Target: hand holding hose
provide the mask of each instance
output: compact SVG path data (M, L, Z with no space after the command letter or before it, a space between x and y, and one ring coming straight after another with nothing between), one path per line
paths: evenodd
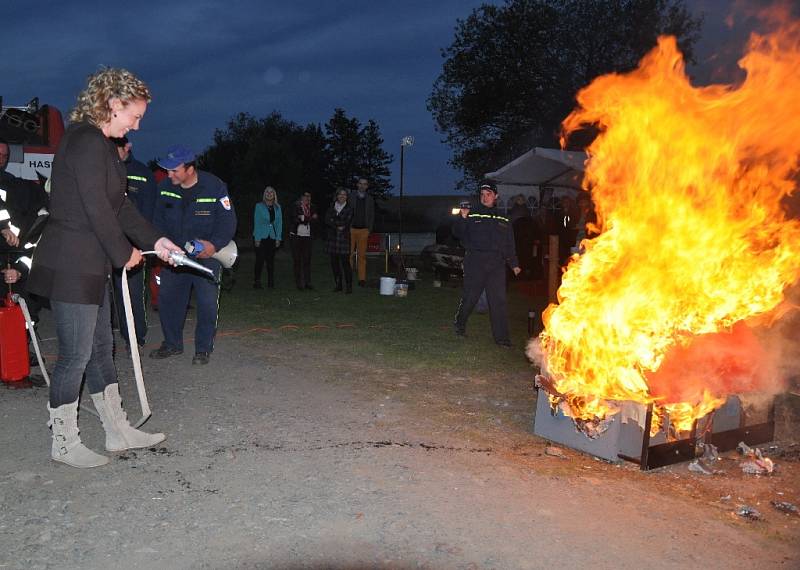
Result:
M175 267L181 266L188 267L205 274L216 283L220 283L215 273L212 269L201 264L189 258L185 252L166 237L162 237L156 243L153 251L140 252L141 255L150 255L155 254L161 259Z
M154 250L156 254L161 260L166 262L175 267L176 263L170 253L184 253L182 249L166 237L162 237L154 244Z
M139 265L143 258L141 250L137 249L138 248L133 248L129 260L125 263L124 267L129 270Z

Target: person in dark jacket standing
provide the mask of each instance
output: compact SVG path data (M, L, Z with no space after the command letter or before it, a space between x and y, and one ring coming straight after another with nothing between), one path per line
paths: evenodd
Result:
M127 183L126 194L129 199L148 222L152 222L157 190L153 173L147 166L135 159L131 151L132 146L126 136L112 139L116 146L119 156L125 167ZM127 281L130 294L131 306L135 328L136 340L139 346L144 346L148 329L147 314L145 304L146 262L127 271ZM115 269L113 276L114 284L114 293L121 336L130 350L130 343L123 301L121 280L122 274L121 269Z
M142 253L131 242L144 249L155 249L160 258L170 262L169 252L181 250L145 220L125 195L126 173L110 137L121 137L131 130L136 130L150 100L150 92L145 84L126 70L107 68L91 76L70 117L70 124L56 151L52 171L49 220L35 253L28 283L29 292L50 299L58 341L58 358L52 376L48 407L53 435L51 459L79 468L96 467L107 463L109 459L86 448L80 440L77 419L80 391L84 376L106 433L105 449L114 451L152 446L166 439L163 433L149 434L131 427L121 404L112 352L113 341L110 313L110 277L113 267L133 268L142 261Z
M305 289L309 290L313 289L311 282L312 229L314 224L318 219L318 215L314 206L311 202L311 192L304 192L299 200L294 204L290 220L290 242L294 265L294 273L297 289L301 290Z
M164 340L161 346L150 353L151 358L161 359L183 354L183 330L192 290L195 290L197 305L193 365L205 365L209 363L217 327L219 288L222 264L212 256L229 244L235 234L237 219L224 182L212 174L196 168L194 151L183 145L174 145L167 149L166 157L158 162L167 171L169 179L161 183L154 213L153 223L177 243L200 244L194 260L215 272L217 283L193 270L165 267L160 274L159 312Z
M33 181L19 178L6 171L10 155L10 146L4 139L0 139L0 232L10 247L25 246L16 238L21 234L25 234L41 212L46 213L48 202L48 196L43 186ZM16 233L11 230L11 223L17 228Z
M335 285L334 292L341 292L343 288L343 277L345 285L345 294L352 294L352 270L349 263L350 241L350 226L353 216L353 211L348 202L348 192L341 187L336 194L336 198L325 214L325 223L327 230L326 251L330 256Z
M49 200L47 192L43 186L35 182L18 178L5 171L9 156L9 144L0 138L0 236L0 261L3 265L4 282L10 285L14 284L11 290L18 293L26 300L33 322L37 323L39 310L47 304L45 300L29 294L25 285L32 261L31 254L40 236L43 221L47 220ZM35 354L31 353L31 366L36 362Z
M353 220L350 235L350 266L355 269L355 257L357 256L358 283L362 287L366 285L366 254L369 236L372 231L374 223L374 198L368 193L369 181L363 177L357 181L357 190L350 199L350 205L353 210Z
M465 249L463 293L454 322L455 332L462 337L465 333L467 321L483 291L486 290L493 336L497 345L504 347L511 347L508 327L506 303L506 264L510 267L516 276L521 271L516 257L513 230L509 219L496 211L497 192L496 187L490 183L483 183L480 188L480 204L474 208L461 208L459 217L453 225L453 233L461 242Z
M254 209L254 220L253 233L256 257L254 271L254 289L262 289L261 278L262 270L265 263L267 270L267 285L270 289L274 288L274 265L275 251L281 245L283 227L282 220L282 211L278 199L276 190L271 186L267 186L263 193L262 201L257 204Z
M32 261L32 254L48 216L48 196L44 188L35 182L21 179L4 172L6 164L3 159L3 152L8 157L8 145L0 138L0 235L0 260L2 267L3 280L8 286L8 291L19 294L25 301L34 327L38 322L41 308L48 306L46 300L36 295L31 295L27 288L27 279ZM28 329L28 343L29 363L32 368L40 364L31 344L31 331ZM34 386L40 387L47 386L43 378L33 375L28 378Z

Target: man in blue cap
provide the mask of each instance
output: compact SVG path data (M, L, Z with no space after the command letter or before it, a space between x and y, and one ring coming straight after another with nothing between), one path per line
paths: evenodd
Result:
M165 158L158 161L159 165L167 171L169 180L164 180L160 185L152 223L177 244L185 244L196 261L213 270L219 281L222 264L211 257L233 239L236 227L236 217L225 183L212 174L196 169L196 154L186 146L174 145L169 148ZM183 353L183 327L193 287L196 295L197 313L195 335L195 355L191 364L207 364L212 351L217 321L219 286L207 277L185 268L165 266L160 275L159 311L164 340L161 346L150 353L150 357L160 359Z

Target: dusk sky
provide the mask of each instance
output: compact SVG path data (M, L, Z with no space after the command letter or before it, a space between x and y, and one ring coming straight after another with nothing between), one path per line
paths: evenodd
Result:
M66 116L88 75L104 65L128 68L147 82L154 97L139 131L130 135L136 156L144 161L162 154L168 145L181 142L201 151L211 144L214 129L223 127L234 114L244 111L261 118L274 110L300 124L326 122L338 106L361 121L378 120L388 150L394 155L393 180L397 194L400 138L412 134L417 142L406 152L406 191L410 194L444 194L454 192L455 181L461 176L447 164L451 154L425 105L443 61L439 51L451 43L457 19L466 18L478 5L489 3L476 0L337 1L301 0L286 2L183 0L168 2L112 3L75 0L70 2L4 3L2 29L4 56L0 63L0 94L5 104L22 105L34 97L60 108ZM696 11L705 13L704 39L698 44L698 68L691 70L698 79L724 81L747 33L746 26L729 30L723 21L734 1L700 0L687 2Z

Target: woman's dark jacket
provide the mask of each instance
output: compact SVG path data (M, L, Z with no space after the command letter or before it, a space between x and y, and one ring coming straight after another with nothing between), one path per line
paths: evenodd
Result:
M289 234L296 234L298 226L300 223L300 216L304 214L301 201L296 201L291 208L287 208L289 211L288 223L289 222ZM313 216L318 212L313 204L310 204L310 220L301 223L308 223L311 235L313 238L315 234L315 225L318 220L313 219Z
M330 254L350 254L350 228L354 212L353 208L347 203L338 214L335 208L335 203L330 206L325 215L325 224L327 232L325 251Z
M162 234L146 221L125 195L127 181L125 165L120 162L115 146L98 128L86 122L71 124L60 143L55 156L52 171L50 203L50 216L34 255L28 286L28 291L56 301L83 304L101 304L106 284L113 267L122 267L130 258L132 251L131 241L143 249L151 249Z

